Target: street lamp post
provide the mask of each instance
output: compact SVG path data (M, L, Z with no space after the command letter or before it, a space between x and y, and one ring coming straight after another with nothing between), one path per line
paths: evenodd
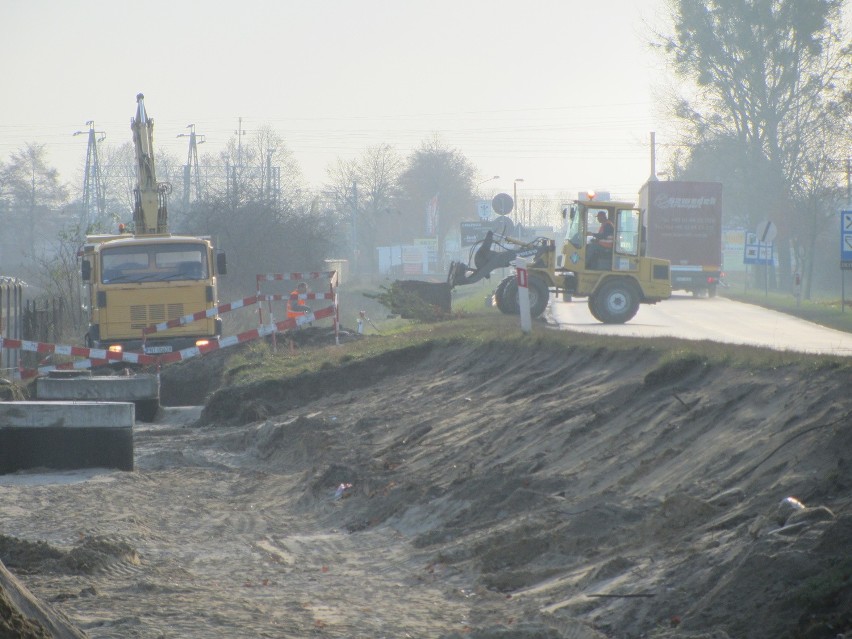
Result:
M525 180L522 178L516 178L513 182L513 202L519 222L522 222L521 216L521 212L518 206L517 197L517 182L522 182Z
M495 175L482 181L476 184L477 188L483 184L500 178L500 176L499 175Z

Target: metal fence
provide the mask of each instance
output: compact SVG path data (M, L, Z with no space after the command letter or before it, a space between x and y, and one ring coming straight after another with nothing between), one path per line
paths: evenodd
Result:
M16 339L24 339L23 302L23 282L16 278L0 276L0 334L5 337ZM13 349L0 349L0 376L10 378L12 372L20 366L20 351Z
M61 298L40 298L33 300L28 300L24 302L22 322L24 339L49 343L58 343L62 341L66 320L65 305Z

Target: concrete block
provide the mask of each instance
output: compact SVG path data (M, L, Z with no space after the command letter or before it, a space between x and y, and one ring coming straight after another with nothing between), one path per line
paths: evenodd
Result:
M158 398L160 393L160 381L158 375L140 375L138 376L105 376L57 377L51 376L41 377L36 380L36 394L39 400L95 400L109 402L126 402Z
M60 470L99 467L133 470L133 429L135 417L135 404L128 402L93 402L38 401L34 402L0 402L0 474L41 467Z

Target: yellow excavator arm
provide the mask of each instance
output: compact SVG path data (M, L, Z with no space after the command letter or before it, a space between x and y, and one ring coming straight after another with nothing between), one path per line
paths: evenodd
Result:
M136 234L161 234L168 233L167 199L168 185L158 184L156 177L153 138L154 121L147 116L144 104L144 95L140 93L136 96L137 102L136 116L131 121L136 159L137 186L134 192L135 199L133 220Z

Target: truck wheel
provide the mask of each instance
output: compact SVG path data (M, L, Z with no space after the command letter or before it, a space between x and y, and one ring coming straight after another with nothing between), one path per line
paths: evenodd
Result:
M530 308L531 318L539 318L545 311L549 300L549 287L541 278L534 276L530 276L528 280L528 285Z
M496 305L501 312L505 314L515 314L519 313L519 309L517 301L517 285L515 276L510 276L503 279L496 289L495 296Z
M715 284L710 284L708 287L707 291L708 295L708 298L713 298L716 296L717 292L717 285Z
M622 278L606 280L601 286L589 299L589 308L595 318L604 323L611 324L622 324L633 318L638 310L639 306L639 295L635 285L628 280Z

